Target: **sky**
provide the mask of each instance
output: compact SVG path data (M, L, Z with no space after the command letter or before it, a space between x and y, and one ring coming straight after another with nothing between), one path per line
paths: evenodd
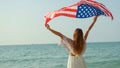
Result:
M74 3L80 1L78 0L0 0L0 45L7 45L26 44L40 44L55 43L59 43L60 38L53 34L45 28L44 24L44 20L43 18L46 13L51 11L56 10ZM112 21L110 17L100 16L97 21L95 25L92 29L88 37L87 42L116 42L120 41L120 18L120 11L119 6L120 0L95 0L102 3L112 12L112 13L114 17L114 21L113 19ZM70 38L72 38L73 33L76 28L80 28L83 29L84 34L85 32L93 20L93 17L84 19L79 19L64 17L58 17L49 22L50 25L52 29L54 29L60 32Z

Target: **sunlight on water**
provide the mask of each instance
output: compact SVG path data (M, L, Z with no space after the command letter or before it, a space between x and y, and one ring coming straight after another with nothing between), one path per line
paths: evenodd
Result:
M66 49L65 51L65 48L61 46L59 46L56 44L35 44L33 45L25 45L9 46L0 46L0 68L66 68L67 64L67 60L68 54ZM88 68L118 68L120 67L119 63L120 65L120 42L112 43L112 42L110 43L88 43L87 50L84 55L85 60L87 64Z

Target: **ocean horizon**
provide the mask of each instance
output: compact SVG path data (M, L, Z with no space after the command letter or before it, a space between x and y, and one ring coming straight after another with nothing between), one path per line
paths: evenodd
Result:
M0 44L0 46L16 46L16 45L18 46L21 45L19 46L24 45L44 45L51 44L55 44L59 45L59 43L18 43L14 44ZM106 42L87 42L87 44L98 43L120 43L120 41L110 41Z
M9 45L0 45L0 68L67 68L67 61L68 55L67 50L62 46L58 46L60 45L52 43L50 44L25 44ZM120 42L94 42L90 43L87 43L87 47L86 51L83 56L86 62L87 66L87 68L120 68Z

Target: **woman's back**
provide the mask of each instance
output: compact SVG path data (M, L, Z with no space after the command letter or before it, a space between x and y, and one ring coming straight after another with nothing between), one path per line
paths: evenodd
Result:
M80 54L76 55L75 54L73 48L74 44L73 46L73 40L71 40L71 39L64 36L62 40L62 44L66 47L69 53L68 60L67 68L86 68L86 65L84 60L81 53L81 56Z

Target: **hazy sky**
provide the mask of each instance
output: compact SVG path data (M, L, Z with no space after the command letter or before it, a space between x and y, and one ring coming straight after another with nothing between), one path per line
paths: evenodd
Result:
M45 13L67 6L76 2L80 0L0 0L0 45L7 44L33 44L52 43L57 43L59 42L59 38L47 30L44 26L44 22L43 17L45 14ZM107 42L116 41L120 41L120 9L118 5L120 4L120 0L95 0L103 3L113 14L114 18L113 22L110 17L100 16L97 21L97 22L91 31L88 38L87 42ZM49 23L51 26L51 28L55 29L61 32L65 35L71 38L75 28L82 28L84 32L86 31L91 22L92 22L93 18L81 19L77 19L65 17L58 17L49 22Z

